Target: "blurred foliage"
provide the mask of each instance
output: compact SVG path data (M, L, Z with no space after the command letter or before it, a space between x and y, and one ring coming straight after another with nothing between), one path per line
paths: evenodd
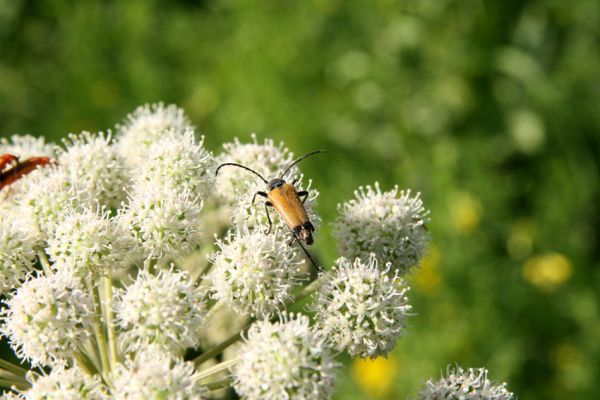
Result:
M321 192L320 210L326 223L336 218L336 204L351 197L355 187L379 180L385 189L397 184L420 192L431 211L432 250L422 269L410 278L416 316L388 362L351 363L341 376L337 399L413 397L426 377L439 375L449 363L489 367L492 378L509 382L509 387L523 399L588 399L596 396L600 364L600 192L600 3L596 0L484 1L480 0L354 1L328 0L298 1L105 1L91 2L0 0L0 134L31 133L55 139L73 131L109 129L139 104L160 101L182 105L213 151L236 135L247 141L250 132L284 141L296 154L327 147L329 155L313 158L302 166ZM328 264L337 256L327 223L318 234L315 249Z

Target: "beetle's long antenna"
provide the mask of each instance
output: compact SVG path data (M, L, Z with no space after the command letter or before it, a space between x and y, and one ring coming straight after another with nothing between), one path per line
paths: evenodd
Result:
M328 151L324 150L317 150L312 152L311 152L301 157L296 160L290 165L288 167L281 175L280 177L283 178L288 171L295 165L304 159L312 155L320 153L325 153Z
M310 254L301 242L300 240L297 240L297 242L300 246L304 252L307 257L311 262L315 268L317 272L322 272L323 270L323 268L317 265Z
M216 176L221 168L225 166L236 166L251 172L258 176L259 177L267 184L268 182L264 177L257 172L248 167L235 163L223 163L216 169L215 176Z

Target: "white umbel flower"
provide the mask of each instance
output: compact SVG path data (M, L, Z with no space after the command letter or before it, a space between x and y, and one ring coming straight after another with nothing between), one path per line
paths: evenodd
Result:
M194 382L194 367L192 363L181 360L162 352L156 348L152 347L142 352L137 354L135 358L126 360L125 364L119 364L114 375L112 398L119 400L162 399L169 400L200 400L204 398L206 391L202 386Z
M132 174L136 182L143 182L155 185L165 185L177 190L186 190L191 193L199 194L205 192L208 185L214 178L214 161L211 154L203 147L203 139L196 141L193 131L189 129L182 133L170 129L154 142L149 145L144 155L145 161L132 170Z
M429 212L424 208L419 194L412 196L410 191L399 191L397 186L387 192L382 192L377 182L374 187L360 187L355 193L356 198L338 206L340 214L334 226L334 234L338 241L339 251L342 256L352 259L359 257L367 261L371 252L375 253L378 259L385 263L389 262L403 274L418 263L425 251L429 240L429 234L425 226L428 219Z
M429 380L419 395L419 400L506 400L513 399L514 394L508 391L506 383L496 383L488 379L488 371L484 368L470 368L466 370L459 366L455 368L448 367L446 377L442 376L438 381Z
M45 400L49 399L58 400L108 400L109 398L106 387L104 387L97 375L93 376L87 375L77 368L72 368L66 369L59 367L53 369L51 373L46 375L31 374L29 378L32 382L32 387L26 391L21 393L23 397L28 400Z
M241 228L234 232L230 232L224 241L217 240L217 245L220 250L212 255L213 268L209 276L212 283L213 298L225 303L241 314L248 314L261 318L265 318L280 310L286 301L291 299L293 289L307 278L301 267L303 263L299 258L296 249L288 245L278 232L273 232L268 235L259 230L250 230Z
M122 226L135 240L145 256L155 259L160 259L164 257L175 257L188 254L202 241L201 220L200 212L203 205L201 198L186 191L182 191L162 186L155 186L148 184L137 184L130 194L129 202L119 215L118 221Z
M252 143L242 143L236 138L234 142L223 144L225 151L217 159L216 165L227 162L239 163L254 170L260 174L267 180L279 176L293 160L293 155L280 143L277 147L271 139L266 139L263 144L258 144L256 134L252 134ZM239 196L250 195L250 201L252 196L257 190L265 191L265 184L253 174L238 167L223 167L216 178L215 188L218 195L229 204L235 204ZM288 177L298 172L295 166L288 174Z
M19 206L18 212L23 220L29 223L45 237L50 236L65 213L72 207L78 207L83 196L83 191L71 182L62 167L53 167L40 168L28 175L28 179L24 180L21 185L18 193L15 197L15 201Z
M57 146L53 144L46 143L44 137L35 137L31 135L12 135L9 140L6 138L0 138L0 154L12 154L19 157L22 161L30 157L43 157L43 156L52 158L56 156Z
M164 132L169 130L177 134L183 135L188 130L193 129L188 119L185 115L182 109L174 105L163 106L163 102L151 105L147 104L139 107L132 113L128 115L125 122L121 125L117 126L119 136L117 146L119 153L125 158L128 165L133 167L145 162L146 152L151 145L160 139Z
M197 332L202 323L206 313L205 297L204 291L196 288L186 272L178 272L171 270L162 270L156 277L143 269L132 284L117 294L115 300L116 321L120 329L119 337L121 348L128 352L137 351L149 345L157 345L170 352L177 353L189 347L196 347L198 343L198 337Z
M0 214L2 218L0 222L0 294L17 286L18 286L25 276L33 271L37 260L36 251L41 248L41 243L36 235L27 224L23 223L20 219L12 218L11 215L4 215ZM5 211L0 207L0 213Z
M335 378L335 369L337 365L333 360L324 338L316 334L309 326L309 317L298 315L295 319L293 314L289 320L275 323L264 321L257 322L250 329L244 343L239 350L239 362L232 370L235 379L234 387L238 394L247 400L278 399L327 399L331 397Z
M399 278L397 272L390 274L391 265L387 264L382 272L378 267L376 257L372 254L368 262L364 264L361 259L356 259L353 263L344 258L338 259L333 271L324 279L312 307L316 311L315 320L316 327L329 339L334 347L339 350L347 350L351 356L369 357L374 358L385 355L394 348L397 340L405 331L406 317L410 315L411 307L406 296L408 289L404 281Z
M9 339L11 346L19 357L29 360L34 366L59 364L68 359L81 343L90 336L92 328L93 301L80 285L76 278L68 274L56 274L50 277L42 276L29 280L18 289L15 296L6 301L7 307L2 312L4 323L0 329L3 335Z
M98 212L88 209L78 211L71 209L64 216L56 228L54 233L48 240L48 246L46 250L55 266L60 266L75 272L83 278L89 273L96 273L108 269L118 269L127 267L135 260L132 251L134 242L119 225L110 219L108 210Z
M110 132L106 135L102 133L94 134L83 132L79 135L69 135L69 139L64 141L66 149L58 156L58 161L72 183L83 189L82 194L89 198L91 202L97 202L102 206L117 208L125 198L125 190L128 180L123 159L117 154L116 150L111 144L111 137Z

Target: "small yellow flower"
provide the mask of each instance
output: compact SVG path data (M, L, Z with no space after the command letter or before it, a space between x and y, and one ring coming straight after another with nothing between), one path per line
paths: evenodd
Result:
M438 248L432 245L427 254L421 261L421 268L417 269L415 274L414 281L415 286L417 287L425 293L430 295L436 293L439 289L442 283L442 277L438 269L440 258L440 254Z
M480 222L483 211L482 207L479 201L467 192L461 192L456 196L452 202L450 211L452 224L456 231L460 233L467 234L476 229Z
M564 256L558 253L551 253L545 255L529 258L523 266L523 277L532 284L544 290L550 291L555 289L566 282L572 276L573 267L570 261Z
M367 395L372 398L381 398L387 396L390 392L398 370L398 364L396 359L393 355L389 355L388 358L383 357L379 357L374 360L368 359L362 359L358 358L353 361L352 370L352 374L355 380Z

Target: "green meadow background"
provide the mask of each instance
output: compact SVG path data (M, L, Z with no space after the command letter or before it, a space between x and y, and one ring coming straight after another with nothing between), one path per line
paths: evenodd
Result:
M392 399L414 397L423 381L455 363L468 367L487 366L493 379L507 382L520 399L590 399L597 396L600 377L600 3L596 0L483 1L479 0L345 1L338 0L274 1L44 1L0 0L0 134L29 133L57 140L68 132L109 130L140 104L160 101L181 105L213 151L236 136L247 142L252 132L284 142L296 155L318 148L328 149L330 154L309 159L301 168L320 191L319 209L325 223L317 235L314 250L329 266L337 256L330 224L336 217L336 204L351 198L356 187L379 181L385 190L397 185L420 192L431 214L432 247L421 268L409 278L415 314L408 331L388 359L363 362L345 361L335 399Z

